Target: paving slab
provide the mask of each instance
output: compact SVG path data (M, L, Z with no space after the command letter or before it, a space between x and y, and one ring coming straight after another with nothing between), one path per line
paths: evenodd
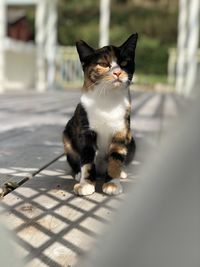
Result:
M101 234L106 225L112 221L112 216L122 202L123 194L117 197L110 197L103 194L101 190L95 193L91 196L83 197L78 197L73 194L73 186L76 182L71 175L67 174L69 169L63 158L62 161L58 161L27 182L5 197L1 204L6 210L0 217L10 229L15 232L15 247L18 253L28 266L35 267L37 258L37 266L67 266L67 264L74 266L80 256L91 249L99 235ZM123 183L128 185L124 188L129 188L128 180Z

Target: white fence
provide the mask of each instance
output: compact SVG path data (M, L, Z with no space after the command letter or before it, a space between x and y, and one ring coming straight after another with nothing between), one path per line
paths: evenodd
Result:
M172 48L169 50L168 65L168 83L171 85L175 86L176 79L177 75L176 76L177 62L177 50L176 48ZM200 73L200 50L198 51L197 60L197 68L198 68L197 72ZM198 84L200 83L200 79L199 75L197 75L197 79L196 84ZM186 75L186 69L187 65L185 63L185 68L184 72ZM185 50L185 54L186 60L188 56Z
M4 56L5 60L4 69L4 85L5 89L12 90L25 90L30 89L35 87L36 76L36 46L32 43L25 43L18 41L14 41L8 38L4 41Z
M5 63L4 77L5 89L12 90L16 89L21 90L26 90L36 88L37 69L36 66L36 48L34 44L28 43L18 42L7 39L6 48L4 52L6 65ZM56 72L54 88L58 88L75 87L81 86L83 79L83 72L75 46L73 47L66 47L58 46L56 50ZM45 58L44 71L47 77L47 61Z
M75 47L63 47L59 46L57 50L56 63L56 77L55 84L57 88L74 87L79 86L82 84L83 78L83 73L81 65L79 59L78 54Z

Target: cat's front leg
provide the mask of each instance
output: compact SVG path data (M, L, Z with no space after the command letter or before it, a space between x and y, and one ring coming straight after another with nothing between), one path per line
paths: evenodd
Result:
M122 171L122 170L127 153L127 148L125 142L125 138L121 138L121 136L122 135L116 135L113 139L113 140L110 146L107 173L106 181L103 185L103 189L102 187L103 192L109 195L116 195L122 193L123 189L120 183L120 179Z
M80 183L75 184L74 189L74 193L81 196L90 195L94 193L95 191L95 168L94 161L96 150L96 134L93 130L88 130L83 132L80 136L80 149L81 169L81 176Z

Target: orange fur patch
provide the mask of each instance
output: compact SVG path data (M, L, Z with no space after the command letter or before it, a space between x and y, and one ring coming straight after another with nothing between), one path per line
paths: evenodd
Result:
M127 153L127 149L125 145L121 144L111 143L109 151L110 154L114 152L124 155L128 154Z
M109 159L108 166L108 174L111 178L115 179L113 178L120 178L121 171L122 167L122 162L119 160Z
M76 151L73 149L70 139L64 135L63 134L63 138L64 150L65 154L70 154L76 156L78 155Z
M114 136L113 137L112 142L115 143L119 143L117 142L121 143L124 142L124 144L127 136L127 129L124 129L124 130L116 132Z
M97 65L94 70L95 70L95 73L96 71L99 75L103 75L109 71L109 67L105 67L107 68L103 67L99 66L101 65Z
M129 144L133 136L131 130L129 130L127 134L127 139Z

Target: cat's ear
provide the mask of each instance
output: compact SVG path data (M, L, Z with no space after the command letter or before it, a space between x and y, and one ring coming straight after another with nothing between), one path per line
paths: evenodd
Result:
M128 54L130 55L135 53L136 46L137 44L138 35L139 34L135 33L133 34L119 47L121 51L122 54L128 55Z
M85 42L82 40L76 42L76 46L79 56L81 63L83 64L86 58L87 57L93 54L95 50L91 47Z

